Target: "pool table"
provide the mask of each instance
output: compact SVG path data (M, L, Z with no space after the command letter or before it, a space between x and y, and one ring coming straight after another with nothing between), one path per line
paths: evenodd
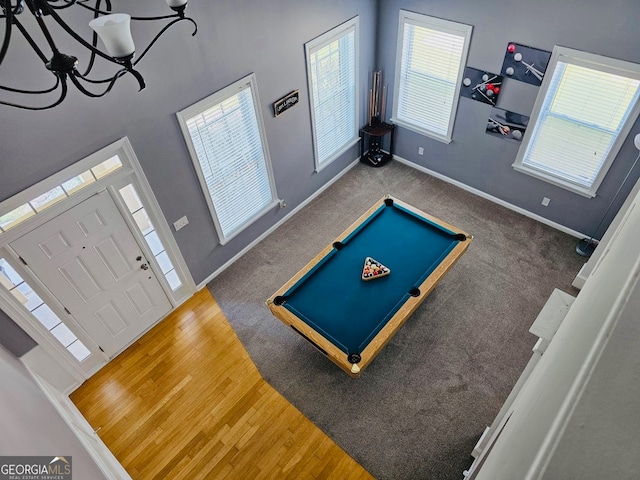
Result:
M467 249L472 239L470 235L391 196L384 196L333 242L325 248L292 278L265 302L275 317L290 326L352 377L357 377L398 330ZM367 256L388 268L390 272L377 278L364 277L363 270Z

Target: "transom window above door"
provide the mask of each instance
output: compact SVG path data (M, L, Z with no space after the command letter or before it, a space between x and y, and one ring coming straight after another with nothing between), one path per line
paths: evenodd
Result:
M79 174L75 175L58 185L43 193L41 193L27 202L7 212L0 210L0 233L8 230L20 224L34 215L74 194L87 186L119 169L123 166L118 154L114 156Z

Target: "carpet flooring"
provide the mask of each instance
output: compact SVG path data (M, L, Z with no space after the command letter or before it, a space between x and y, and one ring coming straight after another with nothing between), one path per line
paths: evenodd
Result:
M360 163L216 278L208 286L265 379L379 480L459 479L472 462L471 451L486 426L490 425L529 359L536 337L527 331L555 287L574 295L578 293L570 284L585 260L574 252L577 239L395 161L377 170ZM384 194L392 195L475 236L467 252L359 377L353 380L295 332L271 315L263 302Z

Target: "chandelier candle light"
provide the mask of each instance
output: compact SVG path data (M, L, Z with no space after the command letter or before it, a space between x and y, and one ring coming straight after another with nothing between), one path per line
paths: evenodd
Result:
M166 0L167 5L176 13L151 17L139 17L121 13L112 13L111 0L0 0L0 19L4 19L5 30L0 51L0 75L14 29L21 33L35 53L54 76L54 85L48 88L36 90L21 89L0 84L0 89L14 96L46 95L59 90L58 96L50 103L40 106L18 104L11 101L0 100L0 104L28 110L45 110L59 105L66 97L68 88L67 79L84 95L97 98L107 94L119 78L128 73L135 77L141 91L145 86L144 79L135 67L164 32L173 25L184 20L194 25L193 36L197 31L197 25L193 19L185 16L187 0ZM45 21L47 16L90 53L86 69L82 72L78 70L79 61L77 57L60 52ZM169 20L134 62L135 48L130 28L130 21L148 21ZM88 23L94 32L90 43L70 27L59 15L57 11L73 7L74 12L82 8L93 13L93 19ZM89 77L97 56L120 67L112 77L97 79ZM25 7L34 17L47 45L41 47L19 19L19 15L25 12ZM107 53L98 48L98 36L102 42ZM50 59L43 50L51 50ZM89 83L93 85L92 89L87 88ZM104 1L104 10L100 7Z

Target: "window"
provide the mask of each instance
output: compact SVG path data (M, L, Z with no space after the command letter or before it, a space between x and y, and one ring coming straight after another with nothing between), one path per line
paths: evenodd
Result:
M314 147L316 172L320 170L342 154L359 141L357 120L358 104L358 16L305 44Z
M4 258L0 257L0 285L12 294L29 313L35 317L42 326L54 336L67 351L73 355L75 359L81 362L89 357L91 353L88 349L64 323L60 319L46 303L34 292L30 286L12 267Z
M565 48L555 47L546 75L531 116L530 127L524 139L514 166L515 169L589 197L593 197L638 113L640 89L640 66Z
M393 122L422 134L447 143L451 142L453 127L461 83L472 31L471 26L456 23L401 10L400 14L394 99Z
M220 243L224 244L278 203L270 163L259 105L255 75L251 74L177 114L185 138L216 227Z
M4 232L16 226L52 205L67 198L84 187L109 174L123 167L122 163L117 155L68 180L48 191L43 193L24 204L6 213L0 210L0 233Z
M140 233L141 233L155 258L172 291L177 291L183 284L166 250L164 245L153 224L133 184L129 184L118 190L129 211Z

